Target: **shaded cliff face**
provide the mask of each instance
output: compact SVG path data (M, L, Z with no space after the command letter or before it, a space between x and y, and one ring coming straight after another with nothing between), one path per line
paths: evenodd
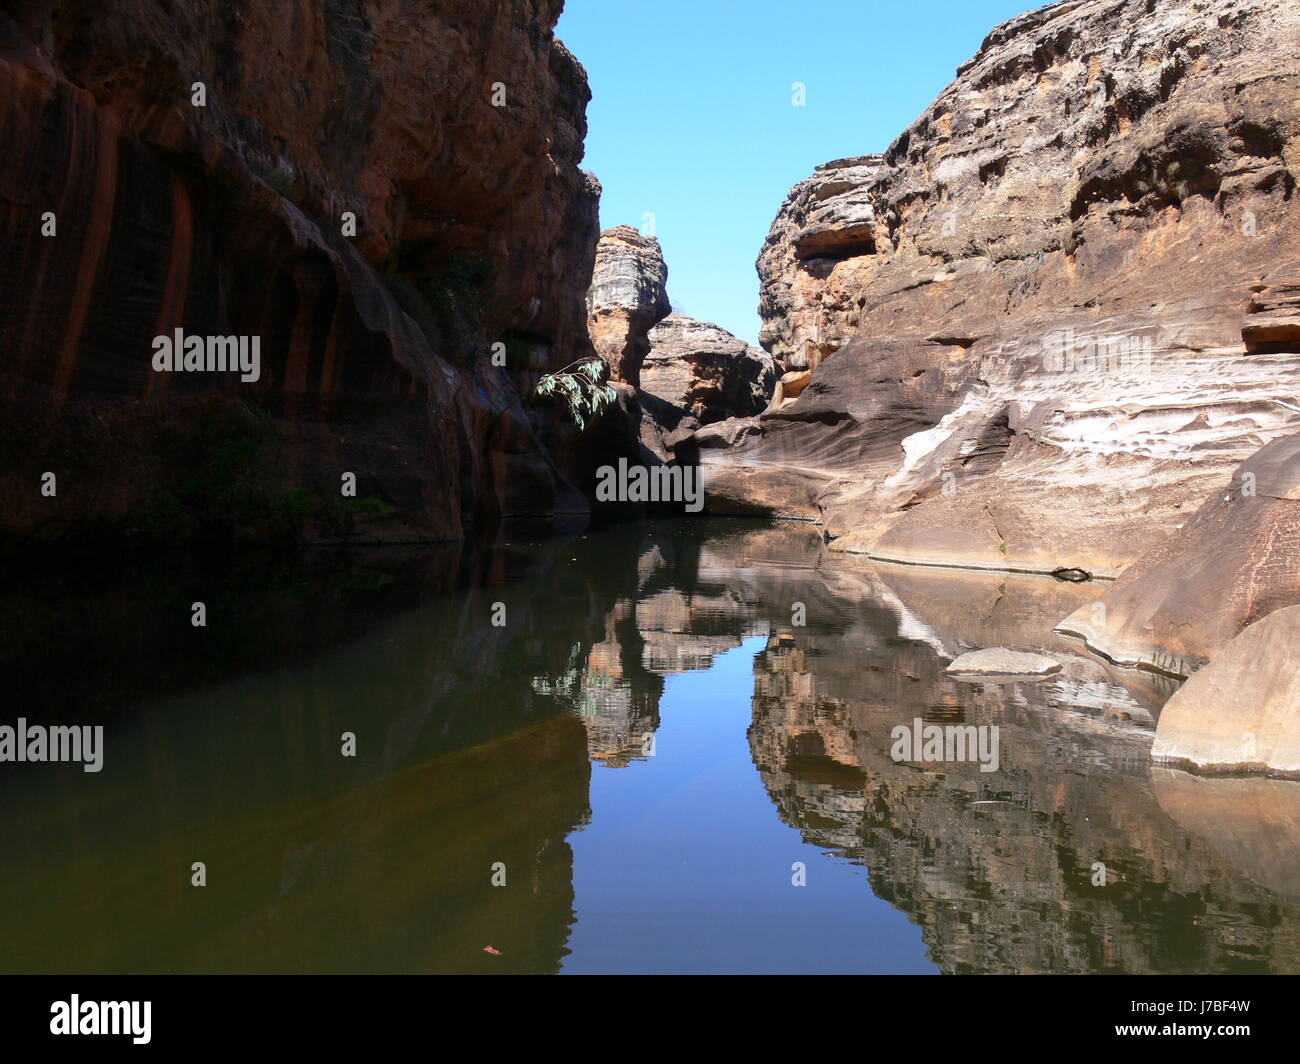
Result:
M548 515L583 508L536 442L508 371L487 360L492 342L529 351L519 373L548 369L589 352L583 300L595 252L597 183L579 169L589 93L581 66L551 34L561 3L452 2L429 8L390 1L231 6L207 1L159 9L122 0L87 3L22 3L0 22L0 117L8 150L0 164L0 224L7 253L0 270L5 533L50 538L83 531L92 523L182 535L223 522L243 534L457 536L470 524L504 514ZM229 373L154 373L152 340L179 328L189 335L260 337L260 378L248 383ZM343 473L356 474L358 503L339 496ZM58 476L57 495L39 494L46 470ZM43 234L49 211L57 231Z
M782 513L821 520L842 548L885 558L1046 570L1068 564L1111 576L1165 538L1246 456L1296 425L1296 413L1277 403L1300 392L1300 361L1280 308L1254 308L1252 296L1291 291L1300 272L1295 186L1300 162L1300 79L1291 60L1300 46L1300 10L1282 0L1205 3L1088 0L1047 6L997 28L936 101L883 155L830 163L791 192L759 261L765 346L782 359L787 379L768 413L732 447L702 450L716 509Z

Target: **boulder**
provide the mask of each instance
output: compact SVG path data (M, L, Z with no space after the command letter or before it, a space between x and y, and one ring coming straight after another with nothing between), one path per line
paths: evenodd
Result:
M650 350L641 371L641 388L685 410L704 425L730 418L747 418L763 412L772 396L776 380L775 361L769 354L742 341L721 327L672 312L650 330Z
M959 656L948 665L946 672L958 676L1044 677L1060 671L1062 665L1052 658L1041 654L1017 651L1001 647L966 652Z
M1189 679L1166 703L1159 717L1152 759L1206 773L1256 773L1300 779L1300 671L1296 668L1300 634L1300 605L1278 610L1250 625L1217 653L1213 660Z
M1180 676L1188 675L1213 657L1250 624L1280 608L1300 603L1300 433L1270 442L1245 462L1202 504L1185 525L1138 560L1096 599L1060 622L1056 630L1083 638L1091 648L1120 664L1151 667Z

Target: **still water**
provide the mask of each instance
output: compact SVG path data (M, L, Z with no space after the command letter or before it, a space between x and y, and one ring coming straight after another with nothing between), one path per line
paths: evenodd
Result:
M48 764L0 764L0 970L28 972L1260 972L1300 970L1300 784L1263 780L1205 780L1150 766L1147 755L1168 682L1082 657L1075 642L1043 634L1097 590L1047 579L875 565L828 553L811 528L686 520L485 547L227 559L206 567L161 560L10 570L0 594L0 652L11 697L0 721L105 725L103 771ZM890 729L917 720L999 727L1000 766L896 762ZM1045 648L1066 662L1061 674L1039 683L965 684L943 674L956 653L989 644ZM190 625L193 602L206 604L207 627Z

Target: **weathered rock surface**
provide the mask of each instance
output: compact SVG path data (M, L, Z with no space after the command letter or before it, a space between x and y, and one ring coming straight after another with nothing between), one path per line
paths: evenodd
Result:
M625 224L600 233L591 285L587 295L589 332L596 352L610 363L612 378L639 388L642 364L649 350L648 332L671 310L666 289L667 269L658 241Z
M768 404L776 380L773 358L718 327L672 312L666 288L667 270L658 241L628 226L618 226L601 233L588 300L588 327L596 353L609 362L613 381L626 385L615 420L626 422L639 441L641 461L651 464L673 460L677 446L703 424L759 414Z
M356 515L338 513L340 476L352 471L385 536L458 537L467 525L507 514L544 516L585 507L538 444L509 372L485 364L489 343L513 339L528 349L518 382L589 352L584 298L595 254L597 183L580 170L588 93L584 71L552 33L561 0L456 0L431 7L376 0L361 11L299 2L232 8L215 0L160 6L125 0L20 2L0 17L0 238L6 250L0 266L0 532L10 537L56 538L107 526L183 536L222 528L258 538L286 525L303 534L330 535ZM151 369L152 338L179 328L192 335L260 336L262 376L253 384L225 374L158 374ZM57 497L39 494L44 470L58 474ZM356 215L355 239L340 232L348 211ZM206 106L192 103L196 81L206 88ZM46 211L57 219L57 234L43 235Z
M816 168L813 176L794 187L777 215L759 257L761 334L760 343L791 373L812 369L847 343L858 322L862 304L857 298L878 267L875 211L869 188L883 168L880 154L830 162Z
M1285 0L1213 0L1197 7L1143 0L1053 4L999 26L931 107L882 154L830 163L792 191L759 258L765 345L786 374L772 407L730 448L701 448L712 512L763 512L818 519L841 549L894 560L1047 571L1064 566L1112 577L1161 542L1251 453L1297 427L1300 365L1285 309L1300 278L1300 212L1294 191L1300 163L1300 9Z
M1039 677L1046 676L1060 671L1061 663L1047 656L1034 653L1012 650L1002 647L997 647L965 652L955 659L946 670L949 674L975 676L1016 676Z
M1089 646L1121 664L1154 667L1178 675L1188 675L1215 655L1248 626L1276 610L1300 602L1300 437L1300 433L1273 441L1237 468L1227 485L1215 492L1178 531L1144 555L1098 597L1060 622L1057 630L1083 637Z
M761 413L769 403L776 380L775 363L771 355L742 341L723 328L672 312L649 331L650 350L641 371L641 388L683 409L703 425L731 418L745 418Z
M1198 771L1225 773L1257 772L1300 779L1300 671L1296 667L1297 650L1300 646L1300 605L1279 610L1250 625L1217 653L1211 662L1191 677L1166 703L1160 715L1152 756L1153 760L1186 766Z

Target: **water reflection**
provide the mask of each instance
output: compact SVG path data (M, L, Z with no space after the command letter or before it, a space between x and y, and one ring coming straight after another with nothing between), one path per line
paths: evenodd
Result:
M1096 591L1042 579L871 565L827 554L811 528L703 521L654 524L553 540L367 556L228 559L221 568L165 565L23 573L0 594L4 665L14 695L7 718L106 724L105 770L92 776L73 766L0 764L0 968L13 971L175 971L940 970L948 972L1300 971L1300 890L1292 857L1300 837L1300 784L1201 779L1149 767L1147 755L1168 681L1091 661L1049 629ZM980 773L976 764L902 765L889 758L890 728L916 719L1001 727L1001 772ZM943 673L958 652L985 645L1045 647L1066 666L1041 684L969 684ZM208 603L208 628L189 627L190 603ZM807 889L790 885L794 861L809 862ZM190 885L196 861L206 864L207 887ZM340 756L347 732L356 734L358 757Z

